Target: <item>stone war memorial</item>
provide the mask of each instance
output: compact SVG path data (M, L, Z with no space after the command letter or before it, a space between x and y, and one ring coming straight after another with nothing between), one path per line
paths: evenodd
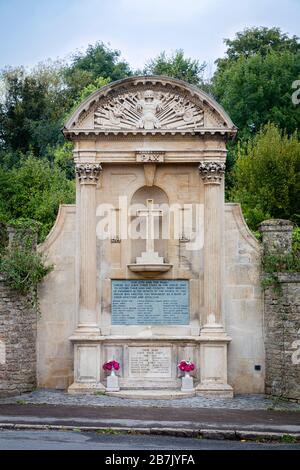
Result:
M182 374L177 367L181 360L192 361L195 365L192 394L232 397L234 393L265 393L265 370L262 291L260 285L260 245L247 228L239 204L224 203L224 185L227 141L235 136L237 130L229 116L209 95L184 82L166 77L150 76L128 78L105 86L86 99L70 117L64 128L64 136L74 143L74 158L76 170L76 205L61 205L56 223L46 240L39 248L55 267L40 287L41 316L37 328L37 372L38 388L66 389L71 393L90 393L106 390L108 373L102 368L104 363L115 359L120 365L118 373L120 391L112 392L117 396L162 395L180 395Z

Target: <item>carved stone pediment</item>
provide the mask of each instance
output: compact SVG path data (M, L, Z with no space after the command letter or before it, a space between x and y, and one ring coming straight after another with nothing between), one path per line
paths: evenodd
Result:
M184 135L190 133L195 134L216 133L235 135L236 128L224 110L208 95L199 89L179 80L163 77L132 77L107 85L90 96L82 103L67 121L64 132L67 137L71 138L80 134L86 135L113 134L169 134L180 133Z
M132 92L124 93L98 106L95 111L94 116L94 125L95 129L110 129L123 130L143 129L147 130L162 129L170 130L175 129L181 130L192 129L203 127L204 123L204 113L202 109L185 97L173 92L157 92L147 88L144 92Z

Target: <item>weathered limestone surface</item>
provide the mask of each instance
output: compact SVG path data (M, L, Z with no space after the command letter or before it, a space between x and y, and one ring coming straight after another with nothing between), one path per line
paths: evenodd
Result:
M224 274L225 322L227 331L232 340L228 348L228 367L229 383L233 386L236 393L264 393L265 358L263 328L263 302L260 278L260 264L261 248L259 243L250 232L244 220L239 204L226 204L225 233L225 270ZM255 370L255 366L260 366L260 370Z
M246 227L239 204L225 204L225 232L224 249L225 253L224 292L224 320L228 334L232 339L228 349L228 383L235 388L236 393L264 393L264 352L262 291L260 285L260 246ZM42 315L38 322L38 385L47 388L66 388L73 381L73 356L69 338L76 326L73 322L74 316L76 292L74 275L76 222L75 221L75 206L63 206L55 226L47 241L48 259L55 264L56 268L45 280L40 290ZM118 252L119 244L110 245L106 240L102 245L101 256L98 257L98 271L100 275L97 285L102 285L103 298L102 305L97 307L102 311L102 330L111 332L110 320L110 282L107 277L123 278L122 265ZM196 325L200 301L200 317L203 307L203 279L198 281L192 280L192 302L191 319ZM197 269L203 269L203 258L201 253L186 251L179 277L189 278L187 267L193 266ZM113 201L114 195L113 170L110 178L105 179L109 183L100 190L110 194ZM142 183L143 173L138 168L136 175L131 167L131 178L137 187ZM170 182L169 195L175 194L178 199L180 192L174 186L176 179L169 176ZM195 346L191 346L189 355L197 363L199 359ZM112 263L106 258L104 248L107 243L112 251ZM103 360L110 360L111 346L105 349ZM122 176L118 181L125 186L129 179ZM119 352L122 361L122 347L116 345L113 349ZM157 176L159 184L166 178L163 173ZM121 334L121 327L112 327L115 334ZM138 333L143 333L143 327L132 327ZM155 326L151 328L151 335L160 328ZM261 371L255 371L254 365L261 365ZM178 356L182 356L179 342ZM141 335L138 345L143 344ZM189 197L193 194L192 185ZM170 256L171 261L173 256L171 251ZM158 343L152 342L153 347ZM122 262L126 265L127 259Z
M29 299L25 298L7 287L0 276L0 396L6 396L33 390L36 386L36 313L30 308Z
M45 278L40 287L39 294L42 314L38 320L37 329L37 381L39 387L48 388L66 389L73 381L73 351L69 339L76 326L75 322L76 312L75 266L76 250L75 236L76 232L75 206L63 204L60 208L56 223L44 243L40 247L40 251L45 252L49 263L54 265L54 270Z

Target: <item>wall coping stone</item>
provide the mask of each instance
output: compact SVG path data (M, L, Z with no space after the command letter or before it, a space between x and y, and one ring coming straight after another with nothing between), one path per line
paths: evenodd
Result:
M279 282L284 283L300 283L300 272L284 272L282 273L277 273L277 277Z
M268 219L270 220L263 221L259 226L259 231L264 232L269 232L273 231L277 232L284 231L292 231L293 229L293 224L291 221L283 219Z

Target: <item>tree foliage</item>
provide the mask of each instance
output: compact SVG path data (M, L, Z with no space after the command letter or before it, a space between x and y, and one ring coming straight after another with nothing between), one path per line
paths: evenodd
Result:
M59 168L57 164L52 164L47 161L39 159L31 154L22 157L18 167L15 167L10 170L4 169L0 166L0 220L8 221L22 218L33 219L41 223L41 231L40 236L43 240L47 234L51 229L56 217L59 205L62 203L74 203L75 197L75 183L67 179L64 171Z
M183 80L195 85L200 86L203 82L203 74L206 67L205 62L201 63L197 60L193 60L184 56L183 50L178 50L169 57L164 51L154 59L148 62L143 72L147 75L162 75Z
M224 42L227 47L225 58L221 58L216 61L219 67L224 67L230 62L235 61L242 57L247 59L248 58L259 54L263 57L267 56L269 52L282 52L287 51L295 54L300 51L299 38L295 36L290 37L285 33L281 32L280 28L275 27L271 28L263 27L256 27L252 28L246 28L244 31L236 33L236 37L233 39L225 39Z
M2 151L25 152L31 150L38 155L45 155L47 147L64 141L60 131L63 116L69 106L69 102L65 90L62 74L61 63L51 64L42 65L28 73L24 68L7 69L2 72L3 94L0 106L0 147Z
M299 208L300 194L300 143L296 134L289 136L273 124L268 124L254 137L245 144L239 146L238 158L235 165L234 174L235 184L231 194L233 200L241 202L246 220L250 227L255 230L260 222L269 218L281 218L291 220L298 224L300 223L300 212Z
M287 51L279 52L271 51L264 57L258 53L247 58L242 56L235 60L227 63L226 67L216 71L213 83L213 90L217 99L229 113L234 122L239 127L239 138L248 137L259 131L260 127L270 121L291 133L300 128L300 107L293 104L292 99L292 84L295 80L300 78L300 55Z
M211 83L210 90L217 100L228 112L232 119L239 129L235 143L228 145L228 162L226 176L226 195L230 197L230 191L235 185L235 178L232 172L238 153L238 144L257 134L263 126L272 122L290 134L300 130L300 106L295 106L292 101L292 83L300 77L300 46L299 39L295 36L291 37L281 32L279 28L250 28L236 34L235 39L225 39L227 49L224 57L216 61L217 67Z
M216 70L210 84L204 78L206 66L204 62L186 57L181 49L170 55L163 52L146 64L142 73L168 76L186 81L212 93L228 112L239 129L237 141L228 143L226 182L227 196L242 202L250 226L255 229L258 222L267 217L286 217L299 222L299 188L295 178L299 171L299 144L300 108L292 103L292 83L300 77L300 47L299 38L282 33L279 28L252 28L237 33L234 39L225 39L227 50L224 57L216 60ZM46 62L31 70L8 67L0 72L0 221L17 220L21 218L32 218L42 223L42 239L47 235L55 220L59 204L74 202L74 165L72 155L72 144L64 140L61 129L68 116L88 95L112 81L125 78L133 74L128 63L122 59L120 51L112 49L100 41L81 52L76 51L69 61Z
M83 89L96 81L100 77L113 81L125 78L131 75L132 72L127 62L120 60L121 53L117 50L109 49L106 45L101 42L98 42L94 45L89 45L85 52L76 52L72 57L72 61L71 65L66 67L64 71L65 80L71 95L76 101Z

